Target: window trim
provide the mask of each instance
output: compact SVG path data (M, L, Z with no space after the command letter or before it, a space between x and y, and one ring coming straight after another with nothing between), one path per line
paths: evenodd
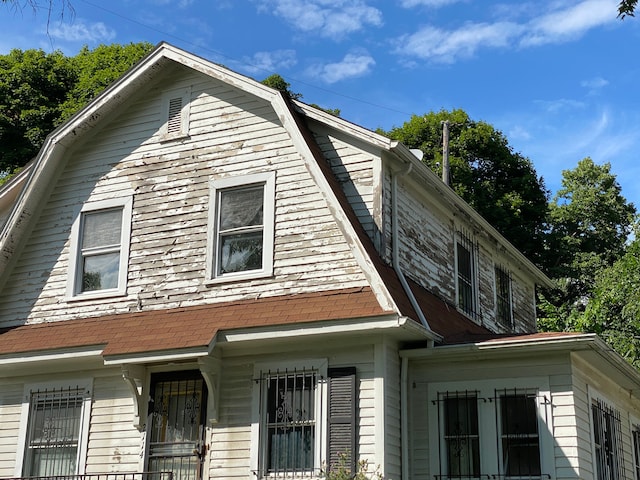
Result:
M88 202L84 204L76 216L71 229L71 238L69 254L69 265L67 277L67 301L101 298L125 295L127 290L127 271L130 247L131 224L133 197L116 198L100 201ZM82 257L81 238L84 215L102 210L117 209L122 208L122 221L118 281L118 287L112 288L82 292L80 286L81 281Z
M455 269L454 273L456 302L456 307L461 313L474 320L478 320L481 315L479 303L479 288L478 263L479 247L474 235L465 231L458 229L454 237L454 257ZM471 277L470 281L471 291L471 311L468 311L461 307L460 303L461 299L460 285L459 264L460 260L458 250L459 245L469 252L470 257Z
M270 474L263 472L263 458L266 453L266 449L263 441L264 417L265 411L262 381L264 372L272 371L297 370L313 370L317 372L317 388L315 400L315 425L316 429L315 436L313 473L287 473L287 477L312 476L317 476L323 464L327 450L328 434L328 391L327 384L328 360L324 358L317 359L302 359L298 361L267 363L260 363L254 364L252 398L251 446L250 450L250 467L258 479L280 477L280 474Z
M553 429L553 415L551 403L551 393L547 377L531 377L490 380L439 382L429 383L426 390L428 424L429 464L430 472L435 475L443 474L442 479L447 478L447 473L440 467L446 464L446 455L441 443L442 439L442 420L438 415L438 405L433 400L439 398L439 392L477 393L478 402L478 428L480 443L480 471L481 477L487 474L499 473L502 467L500 458L502 451L499 445L499 412L495 400L496 391L511 390L531 391L537 390L539 398L548 398L548 402L537 402L540 465L543 478L547 474L552 474L555 470L554 439L552 435Z
M24 463L27 457L26 453L27 447L31 393L32 391L74 388L85 391L81 410L80 426L80 430L78 438L78 449L75 475L85 472L91 412L91 406L93 394L92 379L88 378L79 378L65 381L29 383L24 385L18 434L15 469L14 476L20 478L24 476Z
M513 278L510 270L504 266L496 263L494 266L494 296L495 314L496 324L511 329L514 327L514 318L513 311L514 313L513 303L514 299L513 294ZM499 271L506 277L508 292L508 301L506 306L508 307L508 323L503 322L499 315L499 306L500 298L498 281L499 275Z
M159 131L160 139L162 142L175 140L187 137L189 136L190 112L191 96L191 87L175 90L164 93L162 100L161 118L162 124ZM169 132L170 108L171 102L177 98L181 98L180 123L180 127L179 131Z
M209 219L208 217L206 268L206 284L212 284L268 277L273 275L274 241L275 207L275 171L255 174L220 178L210 180ZM218 226L218 211L219 207L218 196L219 192L227 189L247 187L263 184L263 249L262 268L253 270L218 274L216 264L218 256L219 241Z

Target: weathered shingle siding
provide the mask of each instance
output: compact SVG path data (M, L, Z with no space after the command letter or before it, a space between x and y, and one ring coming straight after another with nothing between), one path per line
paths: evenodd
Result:
M72 152L7 283L0 302L0 325L57 320L79 316L121 312L142 308L166 308L207 302L366 285L365 278L331 213L323 194L312 179L305 164L269 103L204 76L180 71L135 99L127 109L80 147ZM210 286L205 285L209 191L210 178L276 171L274 277ZM114 198L133 194L133 212L128 275L128 296L72 303L65 301L71 225L84 202ZM159 142L162 87L166 82L172 89L191 88L190 137L176 141Z

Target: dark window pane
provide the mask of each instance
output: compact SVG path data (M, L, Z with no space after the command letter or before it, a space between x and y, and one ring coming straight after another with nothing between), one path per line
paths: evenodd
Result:
M480 470L477 399L475 396L462 397L444 397L444 422L447 471L449 477L472 476L479 476Z
M120 254L118 252L95 255L84 257L82 277L82 292L91 291L103 289L118 288L119 264Z
M501 437L502 457L504 472L507 477L518 476L536 476L541 474L537 411L535 395L531 394L500 395L501 431Z
M224 190L220 194L220 223L219 228L221 232L231 229L243 227L258 226L263 224L263 214L264 186L258 186L249 188Z
M229 235L224 235L220 237L220 245L219 274L252 270L257 270L262 268L263 253L263 232L257 232Z

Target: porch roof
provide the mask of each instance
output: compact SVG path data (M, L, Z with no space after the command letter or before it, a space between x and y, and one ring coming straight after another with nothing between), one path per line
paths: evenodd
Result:
M214 339L218 331L242 328L284 325L293 323L365 318L393 313L382 310L370 288L364 287L293 295L272 297L162 310L124 313L72 320L24 325L0 330L0 357L39 352L66 350L96 346L101 347L103 356L134 354L202 348L208 347Z

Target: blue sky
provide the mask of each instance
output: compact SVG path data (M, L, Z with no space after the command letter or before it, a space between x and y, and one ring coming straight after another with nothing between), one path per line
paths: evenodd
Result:
M610 162L627 198L640 208L640 100L638 89L640 82L640 18L616 19L618 0L540 0L530 1L458 0L208 0L70 0L74 13L67 8L61 19L61 0L55 0L50 19L46 9L17 8L0 3L0 54L7 54L12 48L56 50L73 56L84 45L95 47L101 43L158 42L165 41L260 80L277 71L290 83L292 90L303 94L303 101L341 110L343 118L372 129L399 126L412 115L445 109L463 108L474 120L484 120L503 132L514 149L530 159L552 193L559 189L562 169L574 168L579 160L589 155L597 163Z

